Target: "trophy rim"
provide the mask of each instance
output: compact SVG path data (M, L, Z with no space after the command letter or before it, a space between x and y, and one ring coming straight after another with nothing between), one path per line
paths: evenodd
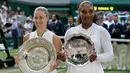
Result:
M77 33L79 34L76 33L74 34L73 34L67 37L67 38L64 45L65 50L67 47L66 47L68 43L69 40L74 37L79 37L80 36L84 37L86 41L90 43L91 47L91 50L94 50L95 53L94 44L89 36L86 35L82 33ZM86 65L86 64L90 63L89 60L83 64L78 64L76 65L69 61L69 59L67 59L66 62L71 65L75 67L82 66ZM82 38L81 37L81 39L82 39Z
M57 58L56 54L56 50L53 44L46 39L41 37L35 37L37 38L32 38L26 41L19 47L19 51L18 52L20 53L18 53L20 57L20 61L18 65L20 69L23 73L28 73L24 71L28 71L30 73L45 72L49 71L50 70L49 66L50 68L50 65L55 64L56 58ZM47 66L44 66L44 68L40 70L33 70L27 65L27 61L24 57L23 59L22 53L26 52L26 53L30 52L28 51L32 49L32 48L33 47L39 46L40 43L41 46L39 47L44 47L42 49L46 50L44 49L46 49L48 53L49 56L47 56L51 59L47 62L49 63L45 65ZM43 42L38 42L41 41ZM33 48L33 50L34 49L36 48ZM32 44L33 46L31 46Z

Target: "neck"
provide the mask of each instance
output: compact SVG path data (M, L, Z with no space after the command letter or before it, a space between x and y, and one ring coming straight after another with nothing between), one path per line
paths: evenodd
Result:
M45 31L46 33L47 29L40 29L42 30L38 29L36 31L38 36L42 37Z
M89 29L87 28L91 27L92 23L82 23L82 27L85 29Z
M118 22L115 22L116 25Z

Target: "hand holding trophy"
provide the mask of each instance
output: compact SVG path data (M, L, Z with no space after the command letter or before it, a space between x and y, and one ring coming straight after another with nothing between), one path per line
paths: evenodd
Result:
M96 58L96 53L94 47L94 45L89 37L84 34L75 34L73 35L68 37L67 43L66 41L65 44L65 51L67 58L67 63L71 64L71 65L76 67L79 66L83 66L89 62L93 62Z
M60 52L57 52L57 59L58 59L64 62L66 61L66 57L64 53Z
M20 70L24 73L46 73L50 72L50 67L53 63L54 65L57 58L56 53L56 51L53 45L47 40L43 38L37 37L39 38L35 38L28 40L24 43L23 44L20 48L19 53L19 58L20 60L18 65L19 65Z

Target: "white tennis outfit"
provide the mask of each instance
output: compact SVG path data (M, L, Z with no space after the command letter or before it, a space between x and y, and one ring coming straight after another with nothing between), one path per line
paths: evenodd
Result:
M44 33L42 37L46 39L52 43L53 45L53 35L56 35L54 33L48 30L45 32ZM29 39L33 38L38 37L37 32L35 31L33 32L31 32L29 38ZM57 73L56 69L51 72L52 73Z
M94 44L95 49L97 54L97 59L93 62L92 63L90 62L84 66L76 67L73 66L69 64L68 65L67 73L104 73L102 66L100 62L104 62L111 61L113 58L113 48L111 43L111 39L109 34L107 30L101 26L99 26L94 23L93 22L92 26L87 29L82 28L82 24L79 25L75 27L73 27L68 30L67 31L65 35L65 43L66 41L68 36L73 35L71 34L76 34L81 33L85 34L90 37L92 41ZM101 49L103 49L103 53L101 53Z

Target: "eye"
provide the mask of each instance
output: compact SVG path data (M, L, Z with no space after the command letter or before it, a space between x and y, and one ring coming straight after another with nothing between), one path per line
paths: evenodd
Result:
M87 12L84 10L81 11L83 14Z
M44 19L44 17L40 16L40 19Z
M34 19L37 19L37 17L34 17Z
M89 13L92 14L93 12L93 10L89 10Z

